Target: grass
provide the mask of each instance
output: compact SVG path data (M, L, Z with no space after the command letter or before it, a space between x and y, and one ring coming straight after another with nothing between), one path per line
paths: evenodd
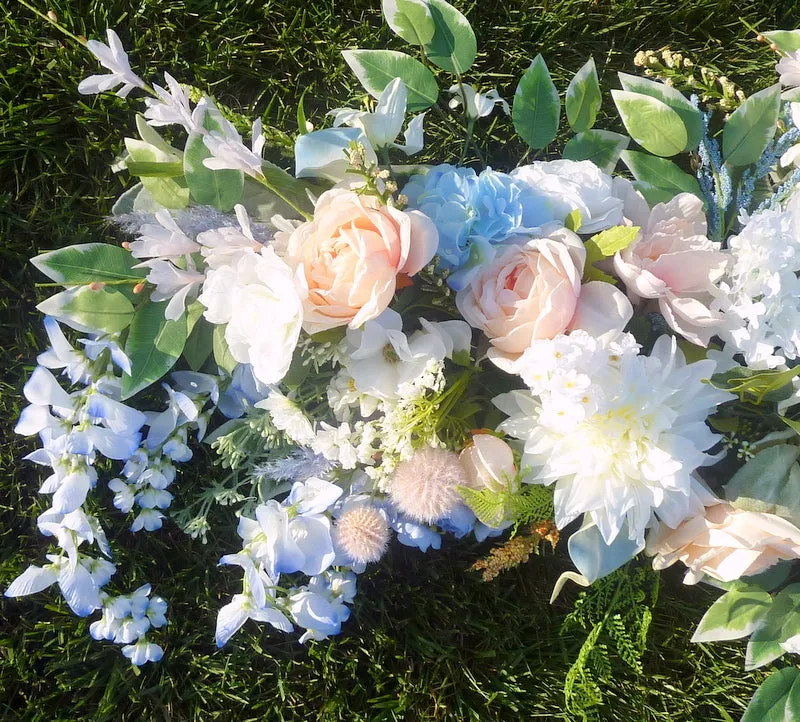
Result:
M488 585L466 569L486 548L449 541L441 552L425 554L397 547L386 561L361 578L359 600L341 638L304 647L249 623L221 652L213 647L212 633L216 609L233 591L235 577L216 568L217 557L236 546L229 515L221 513L207 547L170 528L151 536L131 536L122 518L106 512L112 545L122 553L119 579L127 590L148 579L171 602L163 663L136 671L113 645L90 641L87 620L76 619L52 594L0 602L0 718L10 720L467 720L570 719L563 711L562 680L582 640L557 632L571 599L551 608L546 599L556 577L567 566L562 555L540 557ZM43 342L33 276L25 260L36 252L69 244L115 238L102 220L127 181L108 169L133 121L130 103L114 98L81 98L74 88L95 67L87 54L15 1L0 0L0 333L2 445L0 461L0 588L45 552L46 543L35 531L35 517L46 507L35 493L41 476L18 458L32 447L10 431L20 408L20 389ZM338 54L343 47L402 47L382 23L377 0L54 0L49 6L74 33L101 38L106 26L117 28L139 71L163 69L214 93L221 102L292 132L297 98L305 91L306 114L319 127L328 108L357 103L363 94ZM800 14L797 2L710 0L562 0L509 1L460 3L476 28L482 53L476 66L478 80L510 99L517 79L538 51L544 55L561 90L591 52L597 61L605 87L613 86L615 70L632 71L635 50L665 46L689 53L697 63L717 65L748 91L769 83L772 55L751 39L739 18L763 28L793 27ZM598 719L640 721L737 720L762 676L742 672L742 645L694 646L688 642L693 626L715 595L706 589L686 589L676 569L666 575L640 677L619 667ZM487 151L496 168L513 166L525 151L517 141L507 142L509 123L500 117L489 125ZM461 142L436 118L428 129L438 160L457 160ZM202 483L212 460L201 450L179 481L183 490ZM110 494L98 487L98 503L110 507Z

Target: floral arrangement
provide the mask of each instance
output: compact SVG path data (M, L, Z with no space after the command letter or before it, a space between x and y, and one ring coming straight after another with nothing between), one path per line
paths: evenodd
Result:
M15 429L42 442L26 459L50 470L39 491L51 500L37 527L54 541L45 565L31 565L4 591L8 597L37 593L55 584L76 615L97 615L90 634L117 643L136 666L162 658L156 630L166 624L167 602L145 585L125 594L98 513L107 497L136 533L155 532L168 522L205 541L213 505L229 506L238 519L238 539L228 539L219 563L238 567L243 589L219 610L215 641L222 647L248 619L314 641L340 633L356 593L357 575L398 543L426 550L440 548L443 535L506 538L475 566L489 580L549 545L564 545L576 570L562 574L553 596L570 580L584 587L571 620L591 631L565 687L570 710L597 698L588 670L603 631L624 651L646 636L648 619L631 613L655 571L679 562L687 567L685 583L708 582L725 591L699 623L695 642L748 638L746 667L757 668L800 650L800 585L794 560L800 558L800 194L800 31L764 33L779 58L780 81L748 97L731 82L670 51L637 55L646 77L623 74L611 95L627 134L594 128L603 99L594 62L586 61L565 90L568 141L556 156L562 100L540 55L520 79L512 102L464 82L476 56L476 37L462 13L443 0L383 0L385 21L419 56L388 50L345 50L343 56L371 97L364 108L332 109L330 127L315 130L298 107L298 136L243 119L165 72L163 87L134 73L116 32L85 44L107 72L85 78L79 93L144 94L143 112L114 167L139 179L117 199L110 220L130 241L76 245L40 254L31 263L60 291L39 304L50 343L23 389L28 402ZM486 165L475 131L495 111L541 158L505 173ZM425 166L398 163L422 150L429 111L464 129L464 148L460 163ZM213 449L229 477L189 494L189 503L172 509L178 465L190 460L199 441ZM744 719L763 720L765 709L800 710L800 669L789 665L766 678ZM294 152L294 174L263 158L264 147L288 144ZM440 79L452 98L440 104Z

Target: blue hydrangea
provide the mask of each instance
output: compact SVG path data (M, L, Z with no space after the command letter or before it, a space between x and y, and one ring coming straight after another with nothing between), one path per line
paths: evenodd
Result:
M457 289L467 284L479 266L492 258L495 246L516 235L535 233L541 225L552 220L552 213L546 201L529 187L517 181L507 174L488 168L479 174L472 169L443 164L433 168L425 175L413 176L402 191L409 199L409 207L423 212L433 220L439 232L438 254L441 267L454 271L448 279L450 285Z

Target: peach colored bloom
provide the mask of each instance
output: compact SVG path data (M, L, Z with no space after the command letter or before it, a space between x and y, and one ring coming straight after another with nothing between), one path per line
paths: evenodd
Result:
M477 489L487 488L496 491L512 490L517 472L512 449L506 442L490 434L477 433L473 435L472 443L461 452L459 457L469 479L471 487Z
M438 234L432 221L420 211L402 211L383 205L373 196L359 195L348 188L336 187L320 195L315 208L314 218L295 229L290 236L287 249L289 262L302 268L308 287L308 296L304 303L304 330L312 334L343 325L355 328L376 317L388 306L396 290L398 273L414 275L432 259L438 245Z
M548 339L577 328L582 328L596 336L611 330L622 330L632 314L630 304L622 293L611 284L593 281L582 287L581 282L586 254L584 245L577 235L563 228L551 233L549 237L532 239L518 245L513 244L500 249L497 255L456 297L457 307L467 322L485 332L499 357L513 360L528 348L534 340Z
M702 203L698 197L688 193L681 193L666 204L658 204L652 210L637 239L614 257L615 270L626 286L630 297L635 301L641 298L658 300L659 308L671 328L693 343L707 346L712 336L722 330L723 318L719 312L710 308L711 302L720 294L714 284L724 275L729 256L720 250L720 244L711 241L706 237L707 229Z
M770 513L743 511L724 501L705 508L705 513L689 518L673 530L663 525L648 538L646 552L654 556L653 567L657 570L664 569L679 560L689 568L684 583L694 584L706 574L722 582L729 582L744 576L758 574L781 560L800 558L800 529L785 519Z

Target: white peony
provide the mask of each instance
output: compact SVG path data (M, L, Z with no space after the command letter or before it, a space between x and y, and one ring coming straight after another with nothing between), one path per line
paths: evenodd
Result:
M612 177L598 168L592 161L554 160L556 161L539 161L516 169L510 174L515 180L528 184L537 194L546 196L552 207L554 216L563 222L573 210L578 210L581 215L580 233L595 233L623 223L623 200L615 196Z
M214 324L226 324L225 335L231 354L237 362L252 364L254 376L264 384L278 383L288 371L301 329L303 317L302 304L306 291L301 272L296 275L271 247L265 247L258 253L250 249L241 250L233 263L209 271L198 300L206 306L205 319Z
M609 546L626 525L631 540L643 545L645 531L654 513L672 529L689 516L702 510L702 501L691 473L709 459L705 452L719 440L704 421L717 405L733 397L702 382L714 373L714 362L706 360L687 365L673 337L663 336L656 343L650 357L641 356L631 337L622 335L613 346L604 346L584 332L574 332L569 336L534 344L530 352L530 372L521 374L534 390L513 392L497 397L493 402L510 417L499 426L500 430L524 441L522 467L531 466L530 481L546 485L555 484L555 522L560 529L584 513L595 523Z

